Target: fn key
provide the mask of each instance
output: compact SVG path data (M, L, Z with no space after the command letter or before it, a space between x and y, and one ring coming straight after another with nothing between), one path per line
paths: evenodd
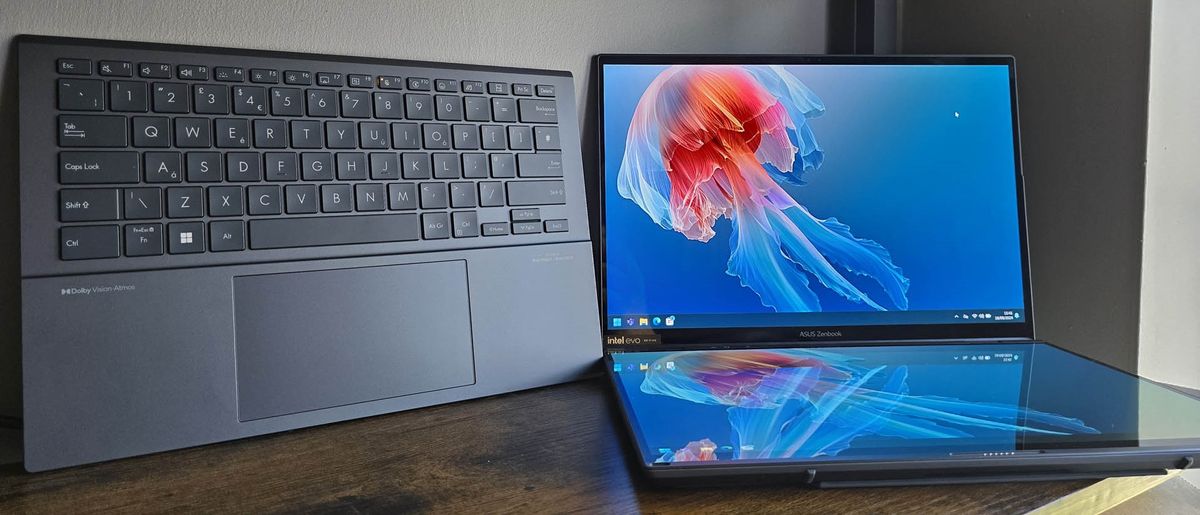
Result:
M60 252L63 260L75 260L118 257L120 252L120 233L118 225L104 225L102 226L86 226L64 227L60 229Z

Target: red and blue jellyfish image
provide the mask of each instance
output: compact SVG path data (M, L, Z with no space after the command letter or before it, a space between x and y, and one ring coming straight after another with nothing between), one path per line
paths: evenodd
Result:
M698 404L727 406L734 459L755 459L833 456L850 447L853 440L866 436L924 440L964 438L990 431L1054 435L1099 433L1078 419L1027 409L1011 404L968 401L941 396L909 394L907 366L865 367L855 363L861 359L834 352L806 349L748 349L716 352L684 351L663 355L648 370L639 389L646 394L668 396ZM706 461L717 460L714 441L707 437L662 454L658 462Z
M719 217L727 217L733 225L727 273L740 279L742 285L757 293L764 305L780 312L820 312L821 306L805 272L842 297L878 310L907 309L909 281L891 259L889 252L875 241L854 237L849 227L834 218L818 219L785 190L783 184L804 185L803 174L820 168L824 155L808 122L826 111L821 99L792 74L779 66L673 66L661 72L645 90L634 112L617 181L619 195L636 203L660 227L680 233L689 239L707 243L715 234L714 225ZM848 279L847 274L860 274L878 282L889 301L871 297Z

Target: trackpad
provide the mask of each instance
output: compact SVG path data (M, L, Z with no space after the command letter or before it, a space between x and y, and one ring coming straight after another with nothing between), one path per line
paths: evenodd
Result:
M247 421L473 384L475 380L466 268L464 260L443 262L235 277L234 282L239 420Z

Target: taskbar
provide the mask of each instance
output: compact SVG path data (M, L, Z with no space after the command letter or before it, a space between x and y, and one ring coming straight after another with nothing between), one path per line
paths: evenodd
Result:
M1026 315L1024 309L974 309L970 310L892 311L775 313L693 314L657 313L611 314L606 319L606 327L611 330L731 328L738 327L823 327L881 325L987 324L996 323L1024 323Z

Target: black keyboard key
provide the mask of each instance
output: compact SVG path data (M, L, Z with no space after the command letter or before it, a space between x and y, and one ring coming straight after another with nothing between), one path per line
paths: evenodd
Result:
M380 153L371 153L369 157L370 161L370 171L371 179L376 180L391 180L400 178L400 168L397 154L389 152L385 153Z
M495 125L481 125L482 137L481 148L487 150L503 150L507 148L506 132L504 127Z
M424 239L445 239L449 238L450 232L449 228L450 224L448 213L423 213L421 219Z
M551 100L531 99L520 99L519 103L520 121L526 123L557 123L557 107L556 102Z
M285 153L271 152L264 155L266 180L271 181L294 181L299 180L299 162L297 154L289 152Z
M343 117L354 118L369 118L371 115L371 106L370 93L362 91L343 91L341 94L341 112Z
M336 149L351 149L356 148L357 142L357 130L354 122L350 121L331 121L326 123L326 147Z
M258 119L253 121L254 137L254 146L258 148L280 149L286 148L288 143L287 134L287 123L285 120L273 119Z
M509 148L513 150L533 150L533 138L531 128L527 126L510 126L507 128L508 134Z
M243 82L245 78L245 73L242 67L216 67L214 70L214 76L215 80L223 82Z
M365 154L361 153L343 153L336 154L337 164L337 175L339 180L365 180L368 176L368 167Z
M539 153L537 154L518 154L518 175L523 178L563 177L563 164L561 154L555 153Z
M267 100L266 88L255 86L235 86L233 89L233 110L234 114L247 115L263 115L267 114L266 104Z
M295 120L290 122L291 147L301 149L317 149L322 148L324 141L324 135L323 126L320 121L310 120Z
M385 92L378 92L374 94L374 110L376 118L387 119L398 119L403 117L403 110L402 105L403 99L401 94Z
M420 203L421 209L443 209L448 207L447 192L446 183L436 182L419 183Z
M229 87L222 85L193 85L193 108L196 114L210 114L225 115L229 114Z
M540 233L543 225L539 222L514 222L512 225L512 233L517 235L522 234L527 234Z
M466 238L479 236L479 229L477 215L474 211L465 211L451 213L452 233L455 238Z
M382 211L386 208L386 193L384 184L374 183L360 184L355 186L356 206L357 211L363 212Z
M239 186L215 186L207 188L208 206L209 216L214 217L237 216L242 216L244 211L243 188Z
M384 214L376 215L324 217L259 219L249 221L250 245L251 249L264 249L410 241L418 240L420 229L419 218L414 214Z
M129 224L124 226L125 255L130 257L163 255L164 251L163 244L163 228L161 224L155 223L148 224Z
M87 226L61 227L60 232L60 255L63 260L74 260L118 257L120 253L120 231L118 225L104 225L102 226Z
M60 191L59 219L63 222L104 221L120 219L120 189L105 189L66 189Z
M316 185L290 185L285 187L285 209L288 214L313 214L317 213L317 202L318 202Z
M507 95L509 91L509 87L508 83L500 82L489 82L487 85L488 91L490 94L499 95Z
M484 83L480 81L461 81L461 89L463 93L481 94L485 92Z
M245 249L245 241L244 226L241 220L226 220L222 221L209 222L210 236L209 240L210 250L214 252L241 251Z
M176 74L179 79L190 80L209 80L209 70L207 66L199 65L178 65Z
M240 152L236 152L226 154L226 164L227 180L231 182L258 182L262 180L261 159L260 154L256 153Z
M271 114L277 116L303 116L304 112L303 101L304 97L303 90L296 88L271 88Z
M432 96L425 94L405 94L406 110L407 118L415 120L429 120L433 118L433 113Z
M536 85L536 95L540 97L555 97L555 91L554 86L550 85Z
M169 118L165 117L133 117L132 121L133 131L133 146L138 147L151 147L164 148L170 146L170 125Z
M144 152L145 167L145 181L149 183L176 183L182 181L182 161L181 154L177 152Z
M204 252L205 246L205 231L203 222L190 222L188 223L173 223L168 225L168 249L171 254L176 254L199 253Z
M457 81L448 79L435 79L435 90L439 92L458 92L458 85Z
M474 182L452 182L450 185L450 208L471 208L476 207L476 187Z
M171 65L162 63L141 63L139 66L139 76L143 78L160 79L167 79L171 78Z
M424 147L428 149L449 149L451 136L449 130L449 126L445 124L426 123L422 125Z
M416 185L412 183L393 183L388 185L389 210L415 210L417 207L417 196Z
M407 81L408 89L416 91L427 91L431 89L431 82L429 78L424 78L410 77Z
M250 148L250 125L249 120L243 119L219 118L214 121L215 126L216 146L219 148Z
M465 97L465 112L464 116L467 121L490 121L490 101L484 97Z
M537 150L561 150L561 146L559 138L559 132L557 127L547 127L539 126L534 128L534 138Z
M153 103L152 108L155 112L162 113L185 113L189 112L189 89L188 85L180 83L163 83L155 82L152 87L153 92L152 97Z
M489 169L488 160L486 154L476 153L464 153L462 156L462 177L472 179L487 178Z
M104 105L105 89L103 80L63 78L58 80L57 88L58 109L72 111L104 111Z
M569 231L568 225L568 221L564 219L557 219L553 220L548 220L544 221L544 231L548 233L565 232Z
M344 79L343 74L339 73L326 72L317 73L317 84L320 86L326 86L339 87L344 86Z
M105 152L65 151L59 153L59 183L64 184L91 184L136 183L140 181L139 155L135 152Z
M149 108L149 86L146 82L130 81L111 81L109 85L110 96L109 101L109 110L123 112L147 112Z
M403 89L403 81L400 77L394 76L380 76L378 79L378 84L380 89L393 90L398 90Z
M188 182L219 182L224 178L222 167L223 162L221 154L216 152L188 152L186 155L186 177Z
M132 63L125 61L99 61L99 73L101 76L124 77L133 77L133 68Z
M205 118L176 118L174 123L175 127L175 146L182 148L207 148L212 146L212 138L210 121Z
M421 139L419 126L414 123L391 123L392 135L392 148L397 149L419 149Z
M326 213L332 213L351 212L353 207L352 186L347 184L332 184L321 186L321 195L322 211Z
M199 187L174 187L166 189L167 217L172 218L198 218L204 216L204 195L203 188Z
M291 85L303 85L307 86L312 84L312 76L310 72L304 71L284 71L284 83ZM252 70L253 73L256 70Z
M359 144L361 148L368 149L387 149L389 146L389 135L387 123L382 122L359 122Z
M460 160L458 154L448 153L436 153L432 155L433 160L432 164L434 177L440 179L455 179L461 176Z
M427 179L431 177L431 167L429 154L423 153L405 153L401 154L402 174L404 179Z
M330 153L304 153L301 155L302 167L302 176L304 181L325 181L332 180L334 171L332 156Z
M533 96L533 89L532 85L528 84L524 84L514 83L512 86L512 94L515 96Z
M509 224L505 222L494 222L490 223L484 223L481 227L483 236L500 236L509 234Z
M492 113L494 121L501 122L517 122L516 103L514 99L510 98L492 98Z
M251 215L277 215L282 213L282 196L280 187L272 185L270 186L249 186L247 189L248 213Z
M272 69L251 69L250 74L252 83L275 84L279 83L279 74L278 70ZM288 73L302 73L303 77L307 77L307 80L294 82L288 81L287 84L300 84L307 85L311 83L311 76L306 72L285 72Z
M516 177L516 168L514 156L511 154L490 154L491 177L496 178L512 178Z
M461 97L453 95L437 95L435 98L437 120L458 121L463 119L463 102Z
M162 218L161 193L160 188L130 188L124 190L124 218L130 220Z
M361 74L348 74L347 77L348 86L354 88L372 88L374 85L374 80L371 75Z
M521 206L565 204L565 185L563 181L513 181L506 184L507 190L508 204L512 206Z
M63 58L57 60L57 69L59 74L78 75L92 75L92 62L88 59L83 59Z
M338 104L336 91L328 90L309 89L307 92L307 111L309 116L318 117L336 117L338 114Z
M510 212L510 220L514 222L537 221L541 220L540 211L538 208L522 208L520 209L512 209Z
M496 181L479 182L479 193L480 207L497 207L505 205L506 199L503 183Z
M79 115L59 115L58 120L59 129L58 136L58 144L63 147L125 147L128 143L128 132L127 121L124 116Z

